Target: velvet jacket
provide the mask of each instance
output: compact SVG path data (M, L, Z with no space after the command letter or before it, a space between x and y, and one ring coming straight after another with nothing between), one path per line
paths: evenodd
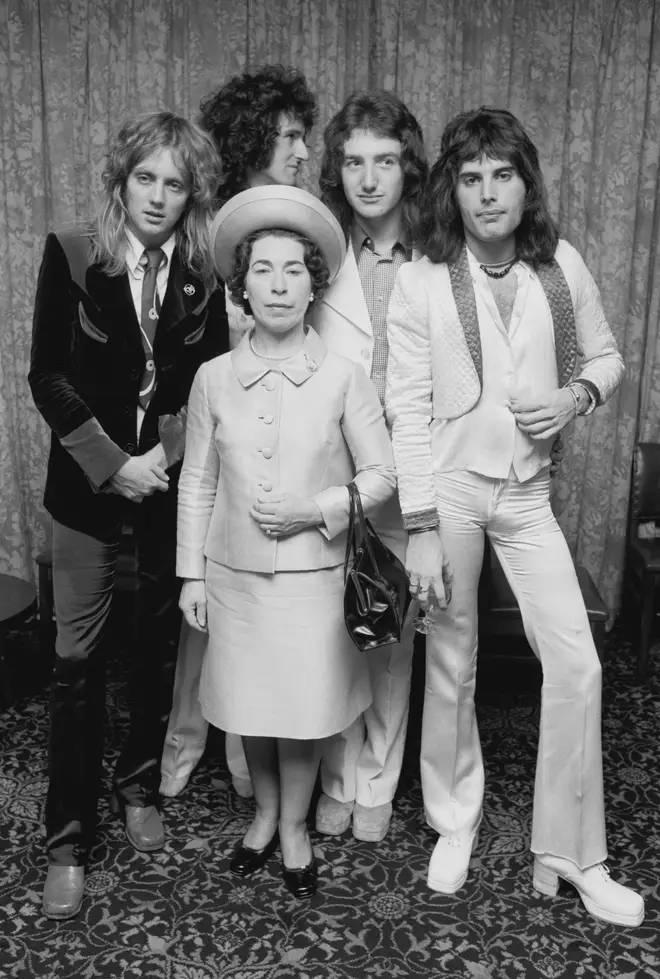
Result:
M201 280L184 268L175 247L155 338L156 389L145 414L138 439L137 416L139 389L145 362L139 324L131 294L128 273L112 277L90 260L90 241L86 231L79 229L47 237L36 293L29 381L35 404L52 431L44 500L45 507L58 522L102 540L114 539L130 508L141 507L158 514L158 520L148 522L174 539L177 485L181 452L168 452L170 485L166 493L158 491L138 505L107 491L107 481L131 456L143 454L160 442L159 426L168 418L171 424L187 402L193 378L201 363L228 350L228 326L222 287L209 292Z

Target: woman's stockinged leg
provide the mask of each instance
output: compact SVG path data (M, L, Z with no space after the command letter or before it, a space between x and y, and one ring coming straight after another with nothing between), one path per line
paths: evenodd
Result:
M307 866L312 859L313 853L307 830L307 818L319 764L321 743L317 740L299 740L278 738L277 743L279 762L281 795L279 829L283 864L286 868L295 869Z
M280 782L278 768L277 744L274 738L243 736L243 743L250 776L253 785L256 811L254 818L244 837L243 844L251 849L260 850L267 846L277 830L280 816Z

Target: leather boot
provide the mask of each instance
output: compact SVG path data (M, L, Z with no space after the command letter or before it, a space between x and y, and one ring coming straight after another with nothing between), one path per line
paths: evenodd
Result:
M84 868L80 866L67 866L49 865L43 895L42 907L44 915L50 919L63 920L75 917L79 912L83 898L84 886Z

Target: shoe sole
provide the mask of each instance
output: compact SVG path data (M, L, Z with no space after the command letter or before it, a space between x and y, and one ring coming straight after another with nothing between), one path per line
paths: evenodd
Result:
M468 872L456 882L452 884L448 884L445 882L440 882L427 875L427 886L435 892L447 895L453 895L462 887L463 887L467 880Z
M383 830L378 831L361 830L353 824L353 835L356 840L367 842L380 842L385 839L389 828L389 823Z
M80 903L75 910L72 910L66 913L58 913L47 911L43 906L42 909L43 915L50 920L54 920L58 921L71 919L75 917L79 914L82 904L82 898Z
M574 882L557 874L560 881L569 886L576 892L586 910L594 917L605 922L625 927L637 927L643 922L645 915L644 909L637 915L631 916L616 914L601 908L592 902L588 897L584 896ZM545 896L556 897L558 889L546 884L535 875L533 879L534 890Z
M140 852L153 852L162 849L164 846L164 840L153 844L138 843L130 834L126 827L126 834L127 838L133 847Z

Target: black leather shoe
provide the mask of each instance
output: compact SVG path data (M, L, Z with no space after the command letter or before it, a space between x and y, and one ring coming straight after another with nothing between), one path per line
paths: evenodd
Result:
M59 920L64 920L75 917L79 912L83 898L84 888L84 866L67 866L49 865L44 889L42 906L44 915L50 919Z
M288 869L283 864L282 871L283 879L288 890L298 898L310 898L316 893L318 877L318 868L315 856L313 856L309 864L305 867L294 869Z
M256 850L245 846L241 843L237 848L232 858L230 865L230 869L233 874L242 877L247 877L265 865L270 857L276 850L279 840L277 831L272 839L265 847L260 850Z

